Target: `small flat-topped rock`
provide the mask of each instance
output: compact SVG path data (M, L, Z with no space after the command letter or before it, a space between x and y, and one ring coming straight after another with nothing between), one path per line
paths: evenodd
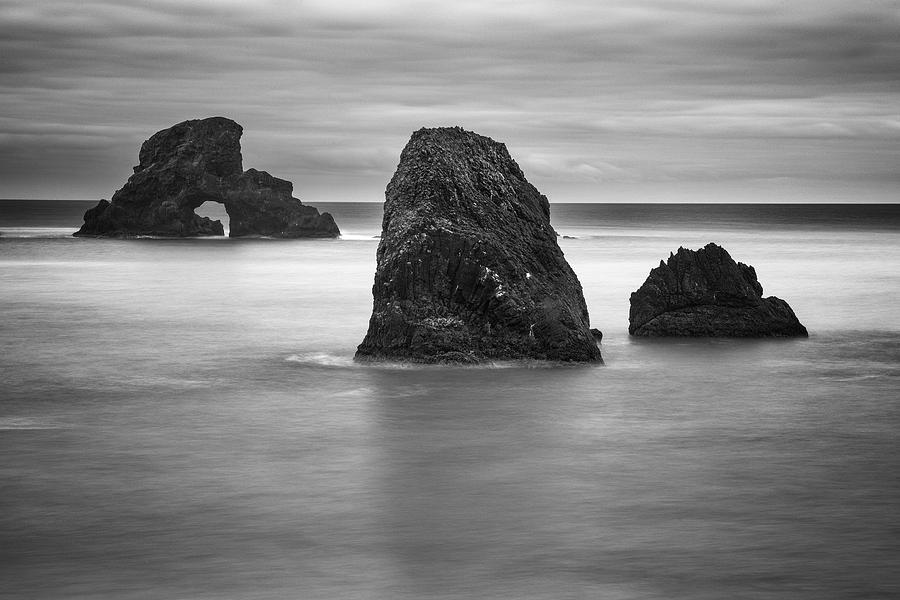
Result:
M808 332L785 301L776 297L762 298L763 290L753 267L735 262L724 248L711 243L697 251L681 248L664 263L653 269L644 283L630 298L629 333L638 336L751 337L771 337L808 336Z
M373 289L374 305L367 333L356 354L357 360L386 360L424 362L477 362L502 359L529 359L590 362L602 359L591 331L582 288L559 247L550 220L549 202L528 181L503 144L460 128L437 128L416 131L402 152L399 165L386 190L382 236L377 252L377 267Z
M143 143L139 155L139 163L125 185L113 195L111 201L103 200L85 213L83 225L75 236L114 237L151 236L180 237L224 235L222 223L196 215L194 210L208 200L223 203L230 219L230 237L257 236L286 238L305 237L337 237L340 233L330 214L322 213L292 197L292 183L253 169L243 172L240 139L243 129L238 123L223 117L185 121L155 134Z

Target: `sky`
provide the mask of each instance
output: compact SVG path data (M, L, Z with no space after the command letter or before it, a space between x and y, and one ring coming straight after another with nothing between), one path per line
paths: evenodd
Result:
M411 133L421 127L458 125L505 143L531 182L553 202L900 201L900 0L418 0L115 0L0 0L0 198L96 199L111 196L131 174L143 139L182 120L221 115L242 124L244 169L253 167L294 182L295 195L304 201L383 201L385 186Z

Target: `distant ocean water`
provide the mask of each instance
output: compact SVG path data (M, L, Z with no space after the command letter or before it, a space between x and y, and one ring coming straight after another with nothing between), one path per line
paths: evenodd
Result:
M334 215L345 236L338 240L104 240L71 238L90 202L0 200L0 598L383 598L838 599L900 596L900 310L900 205L550 205L561 246L583 284L593 326L602 329L605 366L550 368L510 363L485 368L360 366L351 359L368 326L381 204L317 204ZM627 336L628 296L671 251L712 241L755 268L766 293L787 299L811 334L804 340L637 340Z

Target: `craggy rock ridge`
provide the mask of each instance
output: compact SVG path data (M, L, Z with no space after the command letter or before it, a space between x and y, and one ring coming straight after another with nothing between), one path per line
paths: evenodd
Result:
M420 362L478 362L499 359L535 359L561 361L601 361L600 351L589 329L589 319L581 285L560 250L549 217L549 202L527 180L503 144L457 127L424 129L415 132L401 154L399 166L387 187L381 240L377 252L377 267L373 289L374 306L367 333L356 354L357 360L390 360Z
M183 237L225 234L221 222L196 215L193 211L206 201L223 202L230 219L230 237L261 236L285 238L308 237L336 237L341 233L329 213L320 214L314 207L302 205L292 194L292 183L253 169L243 172L240 145L242 127L232 120L220 116L205 119L185 121L155 134L143 143L134 173L110 201L102 200L84 215L85 222L75 236L128 237L141 235Z
M638 336L752 337L767 337L808 336L806 328L800 323L787 302L776 297L762 298L763 290L753 267L735 262L724 248L712 243L697 251L681 248L664 263L653 269L644 283L630 298L629 333Z

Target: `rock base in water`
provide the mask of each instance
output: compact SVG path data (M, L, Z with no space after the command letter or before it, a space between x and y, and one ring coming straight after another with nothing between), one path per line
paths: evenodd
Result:
M330 214L322 213L292 197L292 183L253 169L243 172L240 145L242 127L230 119L214 117L206 119L186 121L155 134L142 145L134 173L110 201L103 200L85 213L83 225L75 236L114 237L153 236L182 237L225 235L221 222L196 215L194 210L207 201L223 203L230 218L230 237L257 236L286 238L303 237L337 237L340 233Z
M560 361L600 361L601 355L591 331L581 285L562 254L549 220L549 202L527 180L502 143L459 128L438 128L415 131L401 155L400 163L386 191L382 237L377 252L377 269L373 288L374 306L367 333L357 352L357 360L376 360L465 363L509 359L534 359Z
M631 297L629 333L638 336L749 337L773 337L808 336L807 330L799 321L787 302L776 297L762 298L763 289L752 266L735 262L724 248L712 243L697 251L681 248L664 263L653 269L645 282Z

